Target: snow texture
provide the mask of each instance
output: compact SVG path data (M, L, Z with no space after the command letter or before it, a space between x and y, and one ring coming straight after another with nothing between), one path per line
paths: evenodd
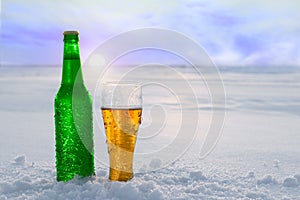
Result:
M292 200L300 200L300 128L299 124L300 116L300 70L292 68L288 69L282 68L275 73L275 68L272 72L253 70L228 68L221 71L227 96L227 113L222 137L213 152L203 160L198 158L201 141L196 142L179 158L165 166L163 158L155 157L147 163L135 163L134 178L128 182L108 182L108 166L96 160L96 176L89 179L75 179L67 183L56 181L53 109L53 100L59 86L61 73L60 68L42 67L0 67L0 118L1 122L0 133L0 200L13 199L13 200L34 199L44 200L61 199L83 200L96 199L129 200L134 199L149 200L172 199L182 200L189 199L229 200L242 199L248 200L252 199L275 200L279 199ZM206 115L210 113L209 101L200 90L198 100L201 105L199 109L202 115L201 124L209 124ZM164 142L159 134L148 138L153 139L158 136L157 143L137 142L137 150L145 153L152 150ZM189 74L191 83L202 86L196 74ZM95 149L96 157L106 156L107 152L102 152ZM169 77L163 73L157 80ZM95 140L96 148L99 141Z
M200 167L191 163L187 166L181 163L175 164L164 169L149 173L136 173L134 179L128 182L108 182L107 169L96 169L96 177L85 179L75 179L67 183L55 181L55 169L52 163L41 163L33 166L26 163L23 165L17 165L8 162L2 164L0 168L0 199L40 199L44 200L57 199L146 199L154 200L167 199L270 199L295 198L300 196L298 180L299 175L288 177L282 179L276 178L271 175L267 175L260 178L255 178L254 172L250 171L244 176L238 172L228 174L224 168L220 167L208 169L205 167Z

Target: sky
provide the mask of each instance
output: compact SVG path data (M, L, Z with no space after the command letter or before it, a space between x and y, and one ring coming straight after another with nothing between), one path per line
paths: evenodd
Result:
M63 52L62 31L71 29L80 30L80 40L81 56L83 60L98 46L111 37L123 32L146 27L152 27L163 28L177 31L191 38L201 45L216 64L227 66L273 65L271 66L285 65L300 66L300 0L263 0L227 0L217 1L199 0L195 1L173 0L160 1L156 0L147 1L131 0L126 1L116 0L91 0L87 1L77 0L66 0L62 1L56 0L1 0L1 29L0 36L1 64L61 64Z

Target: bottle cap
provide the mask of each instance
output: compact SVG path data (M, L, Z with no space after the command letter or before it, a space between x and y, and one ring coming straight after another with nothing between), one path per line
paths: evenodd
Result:
M77 31L65 31L64 30L63 35L79 35L79 32Z

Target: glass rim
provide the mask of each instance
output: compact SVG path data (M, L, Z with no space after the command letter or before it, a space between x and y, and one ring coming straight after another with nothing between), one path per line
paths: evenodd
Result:
M135 80L131 81L132 80L126 81L118 81L111 80L113 81L103 82L101 85L101 108L141 108L142 106L142 82L136 81Z

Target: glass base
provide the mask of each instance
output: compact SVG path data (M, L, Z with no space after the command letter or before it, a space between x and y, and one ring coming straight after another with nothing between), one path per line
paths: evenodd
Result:
M109 176L109 180L114 181L123 181L125 182L131 180L133 177L133 172L127 172L118 170L111 168L110 169Z

